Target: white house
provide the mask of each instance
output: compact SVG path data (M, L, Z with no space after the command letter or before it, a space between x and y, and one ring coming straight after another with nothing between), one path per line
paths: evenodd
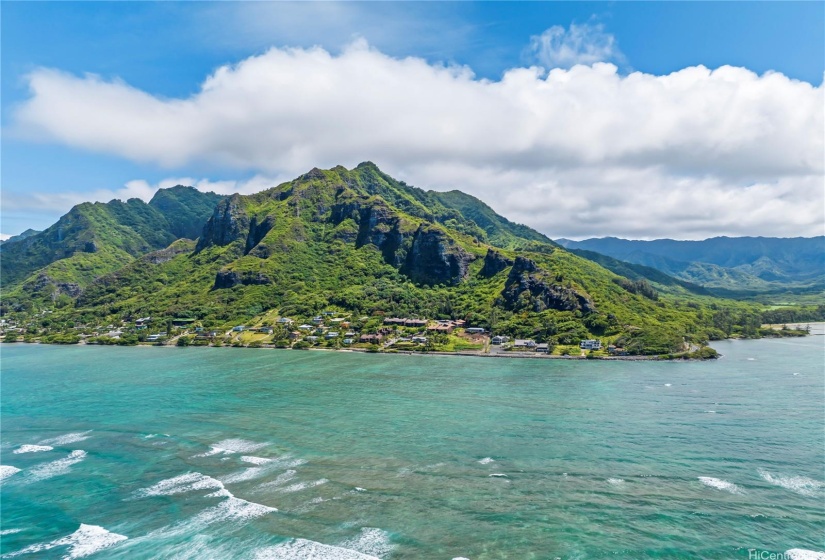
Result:
M601 349L601 344L600 340L589 339L587 340L582 340L580 343L580 348L586 350L597 350Z

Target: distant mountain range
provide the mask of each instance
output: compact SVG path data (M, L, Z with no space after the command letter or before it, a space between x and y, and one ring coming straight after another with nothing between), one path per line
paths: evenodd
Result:
M811 238L718 237L700 241L681 241L666 239L648 241L628 240L611 237L574 241L567 239L555 240L562 246L584 256L583 251L597 253L623 261L653 268L684 281L707 288L720 295L743 296L792 290L813 292L825 289L825 235Z

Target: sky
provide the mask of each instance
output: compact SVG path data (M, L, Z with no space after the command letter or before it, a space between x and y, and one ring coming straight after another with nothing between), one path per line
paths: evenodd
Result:
M0 231L3 237L47 227L76 203L138 197L148 201L157 189L181 183L221 193L260 191L310 170L372 161L393 177L426 190L461 190L482 199L502 215L556 238L600 237L702 239L719 235L810 236L825 234L825 2L35 2L0 2Z

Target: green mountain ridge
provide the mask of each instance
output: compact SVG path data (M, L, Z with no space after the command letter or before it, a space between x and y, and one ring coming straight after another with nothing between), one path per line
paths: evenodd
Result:
M175 240L184 237L197 238L205 219L222 196L211 193L202 193L191 187L176 186L171 188L159 190L148 204L139 199L113 200L107 203L83 203L74 207L53 225L41 232L34 232L0 246L1 266L0 279L5 290L25 280L33 292L47 285L57 286L73 295L101 275L121 267L136 257L167 246Z
M623 261L653 268L684 281L703 286L720 295L744 297L789 291L817 292L825 290L825 235L811 238L718 237L700 241L679 241L667 239L648 241L626 240L613 237L588 239L581 241L558 239L558 243L571 250L584 250L602 254Z
M458 320L502 334L576 346L581 339L597 337L627 347L631 353L668 353L738 332L749 337L758 333L760 320L758 308L709 297L700 288L648 268L601 257L588 259L567 251L534 230L501 217L481 201L458 191L443 193L413 188L381 172L369 161L354 168L314 169L294 180L254 194L217 197L205 213L209 200L188 190L160 191L149 205L137 201L79 206L46 231L31 238L30 249L62 235L74 252L68 258L52 258L44 268L34 270L3 294L3 312L30 316L40 308L53 311L48 324L118 323L140 317L188 317L209 328L270 321L273 313L305 321L329 308L357 319L359 332L375 332L384 317L415 317ZM75 260L103 254L110 257L58 304L34 297L36 281L64 266L77 273ZM4 268L17 266L18 251L0 251ZM155 227L163 213L175 217L176 227ZM200 222L198 241L187 239ZM87 243L99 244L93 252L83 251Z

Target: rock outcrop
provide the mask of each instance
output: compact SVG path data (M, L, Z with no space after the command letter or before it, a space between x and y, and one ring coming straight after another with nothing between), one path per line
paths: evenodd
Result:
M269 284L273 281L266 274L259 272L241 272L223 269L217 272L213 287L213 289L222 289L231 288L238 285L264 285Z
M401 271L414 281L422 284L433 285L439 284L456 285L466 278L469 265L476 257L453 242L442 230L430 225L422 224L414 234L412 244Z
M589 313L595 311L595 306L590 299L570 287L554 284L548 280L545 273L531 260L524 257L517 257L509 274L502 295L506 308L513 310L520 310L527 309L538 312L548 309L553 309L563 311L580 311L584 313Z
M241 204L241 195L235 194L217 204L212 215L205 224L196 248L196 253L211 245L224 246L244 237L248 234L250 222L249 218Z
M480 272L480 275L487 278L491 277L514 264L513 260L504 256L500 253L492 249L488 249L486 256L485 254L484 264Z

